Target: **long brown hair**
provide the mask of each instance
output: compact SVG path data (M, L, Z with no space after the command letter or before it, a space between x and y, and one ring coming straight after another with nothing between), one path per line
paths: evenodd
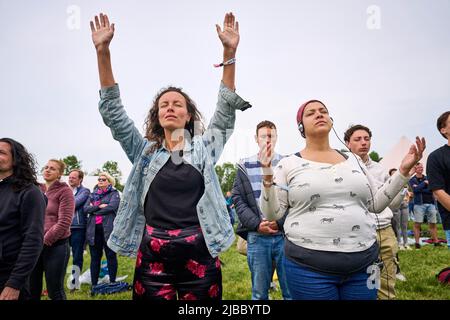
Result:
M188 112L191 117L189 122L186 124L185 128L189 133L192 139L196 134L203 134L204 131L203 118L201 114L197 108L195 103L181 88L170 86L160 90L155 97L151 108L146 118L144 126L145 136L149 141L154 141L155 143L149 151L153 152L161 147L165 137L164 130L160 124L158 115L159 109L159 100L161 96L168 92L176 92L180 94L185 98Z

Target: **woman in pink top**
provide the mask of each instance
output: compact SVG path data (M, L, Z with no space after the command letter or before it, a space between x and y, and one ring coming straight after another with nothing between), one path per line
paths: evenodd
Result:
M104 249L106 255L110 282L115 282L118 266L116 253L107 246L107 241L113 229L113 224L120 201L119 192L114 188L115 180L112 176L105 172L99 174L97 185L86 202L84 208L84 212L88 214L87 228L86 233L86 239L90 247L91 260L90 269L92 286L97 285L100 271L102 254Z
M70 234L70 227L75 207L75 200L71 189L66 183L59 181L64 172L65 164L61 160L50 159L43 170L43 177L46 185L42 185L42 189L48 199L48 202L45 215L44 234L44 247L38 262L33 271L30 279L30 283L32 299L39 300L41 296L43 274L45 274L46 284L49 297L53 300L65 300L64 279L70 254L68 241Z

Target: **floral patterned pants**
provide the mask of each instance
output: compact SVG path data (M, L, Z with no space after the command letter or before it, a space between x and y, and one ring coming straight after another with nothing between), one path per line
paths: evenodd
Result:
M203 300L207 299L218 300L222 299L222 278L219 258L212 258L207 248L200 226L195 226L183 229L173 230L164 230L147 225L138 253L135 270L133 300L186 300Z

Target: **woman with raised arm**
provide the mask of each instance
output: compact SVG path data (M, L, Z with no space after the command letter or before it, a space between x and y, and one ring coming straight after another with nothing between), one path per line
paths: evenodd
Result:
M223 30L216 24L217 32L223 46L223 76L219 91L216 110L206 131L202 127L200 114L191 98L179 88L169 87L162 90L157 94L147 116L144 138L139 132L125 111L120 98L119 88L114 79L111 65L109 45L114 35L114 24L110 24L108 17L102 14L91 23L92 37L97 53L101 90L99 108L104 122L111 130L113 136L121 145L133 165L125 187L108 245L113 250L122 255L137 256L134 283L133 299L222 299L222 286L219 254L231 246L234 240L234 233L214 168L224 146L234 127L236 109L244 110L251 106L235 93L235 56L239 41L239 29L233 13L226 13L224 21Z
M357 156L332 149L329 142L329 134L332 129L333 122L325 105L317 100L311 100L302 105L297 112L297 125L302 135L306 140L306 146L303 150L281 160L273 172L270 160L273 154L270 142L263 150L260 156L264 172L261 202L261 210L268 220L279 219L289 209L284 226L286 238L285 245L285 267L288 285L293 299L338 300L376 300L379 274L379 264L374 264L378 256L378 246L376 240L376 222L368 212L378 213L386 208L408 180L410 169L421 159L425 146L425 139L416 138L416 145L412 145L408 153L404 158L398 171L382 186L377 185Z

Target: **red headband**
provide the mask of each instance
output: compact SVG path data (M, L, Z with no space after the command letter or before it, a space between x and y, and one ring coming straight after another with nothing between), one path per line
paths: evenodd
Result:
M302 123L302 119L304 111L307 105L313 102L317 102L321 104L328 110L325 105L324 103L319 100L309 100L301 105L298 110L297 115L297 125L301 123Z

